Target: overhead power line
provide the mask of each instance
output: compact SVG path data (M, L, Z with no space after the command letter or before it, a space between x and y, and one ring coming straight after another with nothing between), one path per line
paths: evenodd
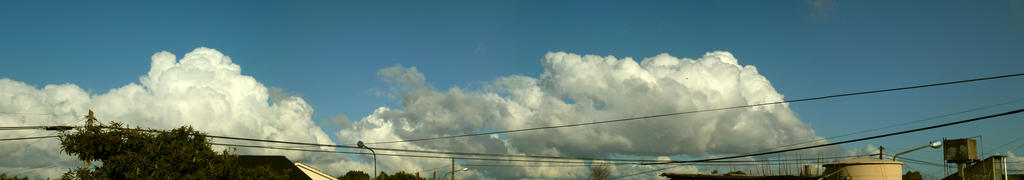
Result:
M684 165L693 165L691 164L674 164L673 166L661 168L650 170L643 171L631 174L620 176L609 178L612 179L617 179L629 177L653 172L660 171L682 167L684 167ZM857 157L871 156L875 156L879 155L876 152L875 154L859 155L855 156Z
M417 153L440 154L452 156L482 156L501 157L524 158L547 159L584 160L613 161L616 162L647 162L647 164L667 164L676 163L699 162L715 161L745 157L780 153L808 149L828 146L860 141L919 131L928 129L941 127L963 123L1012 114L1018 113L1024 110L1024 109L1019 109L1014 111L949 123L911 130L857 139L838 142L811 146L789 149L772 151L725 157L699 160L681 161L670 161L635 159L620 159L604 158L582 157L554 156L521 155L511 154L472 153L464 152L436 151L386 148L373 148L376 150L381 151L404 152ZM206 137L215 138L237 140L286 144L341 148L352 149L363 149L356 146L327 144L307 143L246 138L212 135ZM152 132L157 130L141 130ZM103 127L107 129L112 127Z
M451 158L470 160L518 161L523 162L575 163L580 163L580 161L553 161L529 159L478 158L472 157L452 157L455 155L467 155L471 156L484 155L509 156L531 158L551 158L564 159L585 160L590 159L594 160L617 161L631 161L635 163L617 163L621 164L652 165L658 164L707 163L730 159L745 157L779 153L835 145L891 136L953 125L985 119L1003 116L1022 112L1024 109L1019 109L1013 111L953 122L921 128L857 139L813 146L768 152L725 157L704 159L700 160L659 162L660 163L636 163L634 162L654 161L658 160L638 160L616 159L584 158L572 157L515 155L499 154L469 153L429 151L379 148L379 150L424 153L435 153L446 154L450 156L434 156L399 154L379 154L377 155L407 157L436 158L446 159ZM359 152L350 152L285 148L260 146L212 143L215 145L239 147L262 148L286 150L318 152L325 152L368 155L371 153ZM218 138L253 141L304 145L325 146L347 148L359 148L340 145L330 145L281 141L267 140L221 136L207 136L213 138ZM32 137L20 138L0 139L0 141L51 138L58 136L43 136L41 137ZM154 130L143 130L146 131L156 131Z
M24 130L39 129L43 129L50 126L12 126L10 127L0 127L0 130Z
M36 137L28 137L12 138L8 138L0 139L0 141L10 141L25 140L38 139L51 138L55 138L59 136L38 136Z
M921 85L875 90L824 96L791 100L787 100L765 103L719 108L681 112L653 115L619 119L572 124L539 127L479 133L435 137L414 139L363 143L366 144L387 144L405 142L413 142L433 140L477 136L509 133L549 129L572 127L618 122L639 120L652 118L672 116L687 114L716 111L745 108L769 105L810 101L850 96L878 93L913 89L955 84L1005 78L1020 76L1024 75L1024 73L1011 74L972 79L945 82Z
M484 161L504 161L517 162L540 163L571 164L621 165L645 165L639 162L602 162L570 161L560 160L556 161L550 160L524 159L494 158L463 157L455 156L438 156L389 153L378 153L375 155L382 156L407 157L441 159L479 160ZM362 152L329 150L307 149L285 148L269 146L249 145L218 143L211 143L211 145L234 147L269 149L312 152L348 154L369 155L373 153ZM722 161L696 162L703 164L721 164L725 165L743 163L765 163L790 161L799 162L804 161L808 162L817 160L828 159L836 159L854 157L860 157L866 155L857 155L853 156L844 156L817 158L789 159L776 159L760 160L738 161ZM647 161L645 160L639 159L635 161Z
M0 127L0 130L67 130L72 129L75 127L73 126L13 126L11 127Z
M868 137L825 144L781 150L732 156L697 160L681 161L667 161L614 159L614 161L630 161L634 162L651 161L656 161L656 163L645 163L641 165L669 164L709 162L746 157L781 153L801 150L829 146L855 142L903 134L953 125L981 120L991 118L1014 114L1024 111L1024 109L1017 109L1017 110L964 120L947 123L909 130ZM387 150L407 152L439 153L453 155L475 155L484 153L471 153L449 152L428 151L414 150L388 149ZM283 141L261 140L256 139L228 137L229 139L244 140L293 144L304 145L319 145L321 144L307 143L287 142ZM519 157L542 158L575 159L581 159L577 157L540 156L513 155ZM334 147L341 147L352 148L343 145L327 145ZM278 148L258 146L262 148L283 149L288 148ZM596 160L606 160L608 159L590 158L586 158ZM504 156L499 154L486 154L493 155Z
M1022 144L1018 146L1014 149L1009 152L1015 152L1019 149L1024 148L1024 144Z
M582 157L560 156L517 155L513 154L474 153L462 152L451 152L439 151L419 150L384 148L374 148L375 150L380 151L406 152L413 153L441 154L446 155L475 156L507 157L522 158L549 159L582 160L596 160L605 161L628 162L661 162L658 160L626 159ZM310 143L283 141L248 138L212 135L206 135L206 137L222 139L237 140L257 142L277 143L309 146L326 147L353 149L363 149L356 146L340 145L326 144ZM67 129L80 127L82 126L25 126L23 127L10 127L14 128L51 129ZM148 132L158 132L158 130L148 129L134 129L136 130ZM102 128L115 129L114 127L105 126L101 126ZM128 128L115 128L118 129L130 129Z
M52 113L40 113L22 112L0 112L0 114L4 114L21 115L58 115L60 114Z
M442 154L447 155L476 156L508 157L523 158L559 159L576 160L594 160L628 162L662 162L658 160L625 159L600 158L584 157L554 156L521 155L511 154L474 153L464 152L428 151L430 150L419 150L399 149L375 147L373 149L377 151L407 152L414 153ZM282 141L245 138L211 135L207 135L207 137L224 139L239 140L258 142L263 142L287 144L326 147L330 147L352 149L364 149L356 146L340 145L309 143Z
M824 144L788 149L757 153L714 158L703 159L699 160L679 161L665 162L653 163L656 164L682 163L691 162L700 162L731 159L753 156L782 153L801 150L822 147L843 144L867 140L891 136L915 132L925 130L937 128L959 124L1008 115L1024 112L1024 108L1011 111L964 120L952 122L936 125L914 129L896 132L873 136Z
M855 157L861 157L870 155L869 153L864 155L839 156L816 158L788 159L767 159L755 160L733 161L714 161L690 163L691 165L712 166L734 166L757 165L776 165L771 163L785 162L790 164L795 163L814 162L818 162L822 160L834 160ZM613 164L598 162L592 162L588 164L464 164L461 166L472 166L495 167L551 167L570 166L568 167L577 166L589 166L612 165L638 165L640 164L628 163Z
M386 148L374 148L374 150L381 151L406 152L413 153L418 153L439 154L455 156L455 155L464 156L481 156L504 157L522 158L545 159L585 160L596 161L629 162L667 163L670 163L674 161L643 159L623 159L605 158L583 157L561 156L547 156L527 155L505 154L479 153L457 152L437 151L417 150ZM363 148L352 146L309 143L269 140L221 136L209 135L206 137L216 138L247 141L276 143L313 146L322 147L329 147L353 149L361 149ZM286 148L267 146L247 146L245 147L278 149L285 150L290 150L294 148ZM814 158L807 158L803 159L798 159L795 161L804 160L814 160ZM715 162L727 163L732 161L724 161L720 160ZM736 162L753 162L751 161L734 161Z
M1007 146L1008 145L1012 144L1020 140L1024 139L1024 135L1020 136L1015 139L999 146L995 148L994 148L986 154L997 153L998 153L998 150Z
M1013 100L996 104L990 105L974 108L952 113L935 116L918 120L913 121L909 121L901 123L869 129L858 131L840 135L823 138L820 138L791 144L764 149L752 152L750 153L762 152L786 147L790 147L798 145L811 143L838 138L880 130L884 129L888 129L905 125L939 119L956 115L977 111L995 107L1014 103L1024 101L1024 98L1021 98Z
M585 163L582 161L564 161L566 160L558 161L529 159L517 159L495 158L460 157L454 156L432 156L424 155L402 154L376 153L376 155L381 156L410 157L422 158L445 159L475 160L500 161L525 162L557 163ZM211 143L211 145L237 147L256 148L271 149L295 151L317 152L332 153L349 154L372 155L372 153L362 152L343 151L327 150L305 149L285 148L265 146L247 145L215 143ZM638 163L627 163L630 164L640 164Z
M649 163L644 165L659 164L677 164L712 161L719 160L732 159L746 157L780 153L815 148L835 145L861 141L866 140L879 138L908 133L931 129L953 125L970 122L991 118L1014 114L1024 111L1024 109L1017 109L1017 110L996 114L980 117L964 120L941 124L937 125L914 129L891 133L843 141L825 144L796 148L781 150L749 154L739 155L724 157L685 161L677 161L658 163ZM614 179L628 177L651 172L679 167L675 166L673 167L663 168L622 176L611 178Z
M926 165L938 167L945 167L944 164L931 162L920 160L914 159L910 159L903 157L902 157L898 159L918 164Z

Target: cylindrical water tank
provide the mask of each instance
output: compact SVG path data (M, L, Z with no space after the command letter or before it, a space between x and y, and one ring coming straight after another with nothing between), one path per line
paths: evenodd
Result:
M842 161L825 165L826 170L822 175L824 179L833 180L902 180L902 162L877 159L873 158L853 158Z

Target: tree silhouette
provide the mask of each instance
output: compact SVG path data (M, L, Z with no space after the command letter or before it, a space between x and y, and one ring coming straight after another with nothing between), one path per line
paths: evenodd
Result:
M26 175L26 177L13 176L9 176L5 173L0 173L0 180L27 180L29 179Z
M591 180L600 180L609 179L611 175L611 171L609 166L607 165L598 165L590 167L590 171L588 179Z
M76 131L62 131L59 135L62 147L61 151L84 161L100 161L103 165L73 169L64 174L63 179L277 179L286 178L287 175L274 172L267 167L251 168L239 168L237 162L238 157L226 150L222 153L218 153L212 150L209 141L204 133L193 130L190 126L185 126L168 131L134 128L123 128L121 123L111 122L111 126L106 127L94 126L87 126Z
M347 173L342 176L338 177L339 180L368 180L370 179L370 175L364 172L360 171L348 171Z
M388 174L382 171L374 180L422 180L425 178L418 178L413 174L407 173L403 171L400 171L392 175L388 175ZM361 171L348 171L346 174L338 177L339 180L369 180L370 178L369 174Z
M902 174L902 179L905 180L922 180L923 178L920 172L914 171L908 171L908 172L903 175Z

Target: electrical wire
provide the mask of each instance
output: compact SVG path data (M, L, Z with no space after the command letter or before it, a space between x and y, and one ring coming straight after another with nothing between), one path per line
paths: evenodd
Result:
M686 165L692 165L692 163L689 163L685 164L674 164L673 166L651 170L643 171L631 174L620 176L609 178L610 179L617 179L629 177L653 172L660 171L677 168L682 167ZM869 154L867 155L860 155L857 157L870 156L874 156L878 154Z
M591 125L617 122L630 121L654 118L706 112L746 108L769 105L809 101L859 95L896 91L938 86L971 82L1005 78L1020 76L1024 75L1023 73L1005 75L946 82L937 83L902 87L841 94L791 100L787 100L772 102L738 106L700 110L671 113L636 117L620 119L597 121L582 123L539 127L520 129L498 131L482 133L477 133L437 137L402 140L379 142L369 142L363 144L387 144L405 142L415 142L442 139L476 136L511 133L548 129L562 128Z
M475 156L513 157L518 158L550 159L588 160L593 161L633 162L669 163L672 161L641 159L622 159L604 158L582 157L558 156L546 156L526 155L504 154L478 153L456 152L433 151L421 150L396 149L390 148L373 148L374 150L381 151L406 152L415 153L443 154L448 155ZM260 142L280 143L287 144L303 145L327 147L331 147L353 149L362 149L362 148L343 145L335 145L325 144L307 143L282 141L268 140L222 136L207 135L207 137L227 139ZM814 158L807 158L799 160L814 160ZM718 162L730 162L728 161L723 161L719 160ZM263 147L272 147L270 146L260 146ZM739 161L742 162L750 162L748 161ZM277 149L281 147L273 147Z
M932 162L921 160L911 158L904 156L902 156L897 159L899 160L904 160L906 161L924 165L936 166L937 167L945 167L945 164ZM892 158L894 155L886 153L883 155L888 157L885 158Z
M754 156L787 152L835 145L848 143L891 136L896 135L914 132L942 127L991 118L1014 114L1024 111L1024 108L1012 111L969 119L920 128L885 134L837 142L825 144L782 150L749 154L715 158L711 158L698 160L682 161L677 161L667 162L677 164L697 162L713 161L718 160L730 159ZM616 177L611 179L622 178L650 172L663 170L677 167L669 167L667 168L659 169L637 173L625 176ZM652 163L655 164L668 164L666 163Z
M1024 148L1024 144L1022 144L1020 145L1014 149L1009 152L1015 152L1020 149L1023 148Z
M364 143L367 144L381 144L392 143L421 141L446 138L451 138L475 136L527 131L534 130L558 128L570 127L615 122L627 121L694 113L743 108L777 104L800 102L841 97L868 94L911 89L945 85L987 80L1006 78L1024 75L1024 73L1013 74L947 82L929 84L894 88L859 92L816 97L785 101L781 101L740 106L673 113L638 117L604 121L598 121L585 123L520 129L483 133L467 134L452 136L447 136L431 138L415 139L397 141ZM346 145L335 145L279 141L221 136L210 135L207 137L227 139L268 142L316 146L324 146L341 148L360 149L356 146ZM514 155L520 157L527 157L550 158L573 159L620 161L616 159L607 159L575 157L539 156ZM374 148L389 151L413 152L430 153L450 154L455 152L448 152L413 150L382 148ZM457 155L503 156L509 156L506 154L466 153L457 153ZM43 126L37 126L33 127L6 127L0 128L0 130L16 130L31 128L46 128ZM757 154L775 154L770 152ZM800 149L808 149L806 147Z
M26 130L39 129L43 129L49 126L10 126L8 127L0 127L0 130Z
M447 167L452 165L447 164L445 165L433 168L428 169L424 169L417 171L411 171L414 172L423 172L432 171L437 169Z
M868 155L853 155L851 156L841 156L817 158L789 159L767 159L743 161L718 161L700 162L690 163L691 165L712 166L738 166L761 165L767 165L764 163L787 162L791 164L807 162L815 162L819 160L835 160L856 157L862 157ZM541 164L527 165L505 164L464 164L461 166L471 166L494 167L556 167L567 166L571 167L580 166L591 166L610 165L614 166L625 165L638 165L640 164L626 163L611 163L591 162L588 164L559 164L555 165Z
M0 127L0 130L36 130L40 129L49 130L51 130L47 128L56 128L52 130L65 129L69 129L73 127L71 126L7 126L5 127ZM71 123L73 124L78 122L82 120L83 119L79 119ZM68 124L64 123L66 124L64 125L70 125Z
M691 163L710 162L720 160L779 153L834 145L860 141L908 133L953 125L985 119L1013 114L1024 111L1024 109L1018 109L1018 110L997 114L937 125L921 128L898 132L857 139L820 145L768 152L717 158L712 158L700 160L680 161L638 164L639 165L646 165L665 164L672 163L676 164L683 163ZM439 158L446 159L451 158L467 160L484 160L507 161L538 162L563 163L581 163L578 161L555 161L535 160L513 159L485 158L432 156L399 154L385 154L378 155L390 156L432 158ZM335 151L283 148L262 146L240 145L233 144L211 143L212 145L216 145L238 147L263 148L285 150L320 152L326 152L369 155L372 153L358 152ZM324 144L304 143L244 138L221 136L207 136L213 138L267 142L304 145L311 145L324 146ZM471 153L445 152L397 149L377 148L381 150L407 152L430 153L441 153L451 155L500 155L498 154ZM541 156L513 155L520 157L539 158L578 159L573 157ZM40 137L15 138L7 139L0 139L0 141L47 138L58 137L56 136L44 136ZM634 161L651 161L649 160L601 159L598 158L590 158L595 160ZM326 145L331 147L352 148L357 149L360 147L353 147L341 145Z
M57 115L59 114L51 113L39 113L21 112L0 112L0 114L4 114L21 115Z
M675 163L689 163L719 161L729 159L787 152L806 149L828 146L860 141L902 134L947 126L1007 115L1018 113L1024 111L1024 109L1018 109L1018 110L960 121L953 122L916 129L886 134L832 143L791 149L775 151L708 159L684 161L665 161L653 160L631 159L617 159L574 157L550 156L540 156L520 155L477 153L451 152L381 148L376 148L376 150L418 153L444 154L450 156L432 156L397 154L382 154L387 155L409 157L444 158L453 158L471 160L493 160L514 161L537 162L555 162L559 163L574 162L578 163L580 161L549 161L509 159L487 158L452 157L456 155L467 156L495 156L506 157L529 158L558 159L585 160L592 160L630 162L656 162L654 163L643 163L640 165L666 164ZM304 145L333 147L355 149L361 149L358 147L354 147L342 145L336 145L294 142L267 140L221 136L208 136L206 137L239 140ZM334 152L356 154L368 154L370 153L335 151L311 150L305 149L282 148L263 146L237 145L231 144L211 143L217 145L241 147L267 148L272 149L305 151L320 152ZM35 137L0 139L0 141L34 139L58 137L56 136L43 136L41 137ZM142 130L151 132L157 130Z
M423 150L396 149L392 148L373 148L374 150L379 151L407 152L414 153L444 154L449 155L476 156L510 157L521 158L561 159L576 160L590 160L611 161L634 162L661 162L656 160L626 159L597 158L587 157L550 156L525 155L505 154L480 153L458 152L433 151ZM294 142L245 138L223 136L207 135L207 137L225 139L250 141L259 142L264 142L288 144L301 145L342 148L351 149L364 149L355 146L308 143Z
M35 138L34 137L50 133L51 132L37 132L33 133L27 134L32 136L29 136L34 138L34 139L23 139L25 140L31 140L31 141L24 143L27 145L21 145L8 151L3 152L0 156L6 158L17 155L16 151L17 152L24 152L26 148L32 147L26 144L30 144L37 143L42 139L46 139L44 138Z
M711 158L698 160L682 161L662 162L659 164L675 163L698 162L721 160L738 158L770 154L774 154L794 151L815 148L836 145L855 142L879 138L903 134L948 126L970 122L991 118L1009 115L1024 112L1024 108L1011 111L964 120L952 122L936 125L920 128L896 132L873 136L837 142L803 147L765 152L732 156L715 158Z
M939 119L956 115L982 110L1005 105L1014 103L1024 101L1024 98L1019 98L1014 100L990 105L965 110L952 113L935 116L917 120L904 122L902 123L879 127L871 129L863 130L840 135L823 138L796 143L764 149L752 152L751 153L767 151L777 149L799 145L804 144L818 142L838 138L880 130L884 129L888 129L905 125L928 121Z
M902 160L913 163L924 165L934 166L937 167L944 167L944 165L942 164L938 164L931 162L924 161L912 159L904 158L900 158L900 160Z
M595 158L589 157L578 157L556 156L545 156L527 155L505 154L479 153L457 152L432 151L424 150L395 149L393 148L373 148L374 150L381 151L406 152L413 153L443 154L448 155L477 156L507 157L524 158L555 159L578 160L594 160L607 161L630 162L661 162L657 160L627 159ZM239 140L245 141L260 142L275 143L299 145L324 147L328 147L352 149L364 149L356 146L308 143L270 140L247 138L212 135L206 135L206 137L222 139ZM118 128L106 126L99 126L102 128L114 129L135 130L147 132L159 132L159 130L151 129L140 129ZM40 126L43 127L53 127L51 126ZM285 150L290 148L281 148ZM281 147L273 147L277 149Z
M609 161L622 162L649 162L647 164L659 164L682 163L717 161L745 157L765 155L829 146L854 142L896 135L908 133L953 125L985 119L1018 113L1024 111L1024 109L1018 109L1018 110L997 114L965 120L953 122L921 128L910 130L886 134L856 139L825 144L789 149L740 155L725 157L697 160L681 161L666 161L654 160L632 159L620 159L600 158L582 157L548 156L520 155L508 154L475 153L416 150L385 148L374 148L375 151L385 151L419 153L440 154L452 156L481 156L504 157L526 158L545 159L587 160ZM206 137L214 138L260 142L315 146L354 149L363 149L355 146L325 144L294 142L258 139L210 135ZM151 130L141 130L151 132L158 131L150 129ZM278 148L281 149L291 149L289 148ZM113 127L103 127L107 129Z
M559 163L583 163L583 161L554 161L546 160L524 159L514 159L492 158L461 157L449 156L430 156L424 155L402 154L376 153L376 155L381 156L408 157L442 159L476 160L497 161L527 162ZM234 144L214 143L210 143L213 145L235 147L257 148L270 149L285 150L296 151L317 152L332 153L351 154L370 155L374 153L345 151L325 150L298 149L292 148L282 148L266 146L244 145ZM631 163L634 164L640 164L638 163Z
M407 154L378 153L375 155L384 156L407 157L423 158L444 159L477 160L496 161L530 162L531 163L548 163L571 164L594 164L594 162L578 161L556 161L546 160L524 159L485 158L450 156L434 156ZM292 148L283 148L270 146L248 145L217 143L211 143L211 145L234 147L256 148L267 149L287 150L292 151L320 152L329 153L353 154L366 155L373 155L373 153L347 151L325 150L300 149ZM854 156L843 156L820 158L786 159L753 160L747 161L720 161L698 162L702 164L724 164L747 163L779 162L780 161L808 161L808 162L820 159L835 159L865 156L863 155L856 155ZM639 162L644 162L649 160L638 159L634 159L638 162L604 162L596 163L597 164L622 165L644 165Z
M1018 109L1018 110L960 121L953 122L921 128L869 137L826 144L783 150L718 158L684 161L672 161L668 162L653 160L619 159L590 158L576 157L546 156L513 155L505 154L469 153L413 150L382 148L375 148L379 150L404 152L427 153L470 156L498 156L509 157L532 158L564 159L585 160L619 161L636 162L658 162L656 163L647 163L642 165L664 164L675 163L687 163L706 162L745 157L779 153L807 149L835 145L866 140L908 133L953 125L985 119L1013 114L1024 111L1024 109ZM209 136L207 137L216 138L253 141L304 145L323 146L343 148L359 149L359 147L340 145L334 145L307 143L267 140L221 136ZM222 145L240 147L255 147L277 149L288 150L311 151L323 151L319 150L295 149L240 145L218 144L216 145ZM41 137L16 138L6 139L0 139L0 141L32 139L58 137L56 136L45 136ZM411 155L391 154L395 156L405 156L439 158L455 158L452 157ZM458 157L458 159L479 160L492 160L485 158L476 158ZM515 161L542 162L535 160L523 160L501 159L507 161ZM359 154L370 154L368 153L333 151L328 152L337 152ZM550 162L560 162L558 161L547 161ZM559 161L563 163L568 161Z
M28 137L12 138L8 138L0 139L0 141L9 141L26 140L37 139L52 138L56 138L59 136L39 136L35 137Z
M1019 137L1018 137L1013 140L999 146L986 153L986 154L990 154L994 152L997 153L999 152L997 150L1007 146L1008 145L1012 144L1020 140L1024 139L1024 135L1023 135Z

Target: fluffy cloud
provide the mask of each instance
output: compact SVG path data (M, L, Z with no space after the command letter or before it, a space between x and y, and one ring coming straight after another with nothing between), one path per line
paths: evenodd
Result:
M545 72L537 77L517 76L500 77L480 88L451 87L446 90L435 90L415 67L396 66L380 70L377 75L391 86L382 94L400 98L401 107L381 107L355 122L339 115L331 121L343 127L337 134L338 142L376 142L580 123L648 115L779 101L783 98L753 66L740 64L729 52L711 52L697 59L678 58L663 54L641 60L554 52L541 59ZM93 94L71 84L49 85L39 88L9 79L0 79L0 111L20 113L0 115L0 122L8 126L82 124L81 117L91 108L102 121L120 121L132 126L167 128L189 125L212 134L276 140L335 144L311 119L313 108L300 97L276 88L268 88L251 77L241 74L241 67L214 49L198 48L179 59L173 54L162 52L153 54L151 70L140 78L140 84L131 83L102 94ZM425 150L566 156L666 158L683 156L702 157L742 153L817 138L814 132L798 119L785 103L751 108L701 113L598 125L411 143L386 144L380 147ZM59 147L54 138L28 141L5 142L0 151L6 153L0 169L45 177L56 177L68 168L82 163L56 151ZM588 174L588 167L553 167L546 163L520 163L459 160L456 168L471 164L531 165L517 168L472 166L469 172L458 173L460 177L478 179L582 178ZM242 148L240 154L281 154L311 164L332 174L341 174L343 170L371 171L373 165L368 156L343 156L336 154L299 152ZM378 160L379 169L391 172L399 170L428 172L451 163L445 159L399 158L380 156ZM661 166L612 166L613 177L665 167ZM0 138L54 134L41 131L13 131L0 134ZM674 172L697 172L697 166L674 168ZM655 172L633 177L641 179L657 178Z
M1011 152L1007 151L1009 152L1005 152L1004 156L1006 156L1007 168L1007 169L1012 170L1024 170L1024 161L1024 157L1016 156L1015 153ZM998 155L998 154L999 153L995 154Z
M10 126L73 124L82 125L81 117L92 108L102 122L119 121L131 126L166 129L189 125L213 135L219 135L328 144L333 144L325 132L310 119L314 109L299 97L289 95L280 89L270 90L250 76L242 75L240 66L233 63L230 58L213 49L199 47L179 60L172 53L160 52L152 56L152 66L148 74L140 77L141 84L132 83L103 94L91 94L72 84L47 85L40 89L11 79L0 79L0 111L24 113L0 115L0 123ZM13 152L0 163L0 169L11 170L28 167L23 173L45 177L59 177L67 168L82 163L58 152L59 144L54 138L28 141L5 142L0 148L0 152ZM252 149L239 149L239 154L283 154L294 160L312 161L321 163L325 160L343 161L343 157L298 152ZM55 134L34 130L0 133L0 138ZM40 161L40 159L53 159L50 161Z
M711 52L698 59L679 58L663 54L637 61L632 59L553 52L545 55L541 62L545 70L538 78L519 76L502 77L486 84L482 90L470 90L454 87L441 92L423 84L424 76L415 69L398 66L387 68L378 73L386 82L411 82L398 84L422 88L401 88L401 108L379 108L372 114L355 123L352 128L339 131L336 136L343 142L365 141L373 142L455 135L485 131L518 129L581 123L631 117L781 101L783 97L753 65L740 65L734 56L727 52ZM384 145L399 148L541 155L606 157L616 155L626 155L648 157L684 155L694 157L743 153L815 138L814 131L798 119L786 104L701 113L581 127L543 130L505 134L501 136L482 136L421 142ZM496 177L548 177L579 178L586 175L585 167L577 170L524 168L480 169L486 175Z

